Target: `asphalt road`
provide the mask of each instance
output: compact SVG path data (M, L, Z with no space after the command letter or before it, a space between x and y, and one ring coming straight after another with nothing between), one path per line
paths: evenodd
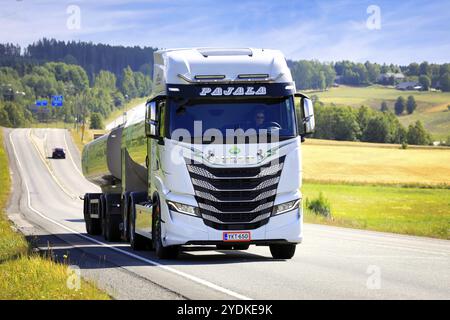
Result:
M450 241L315 225L305 224L304 241L297 249L295 257L291 260L273 260L267 247L252 247L247 251L218 251L213 248L194 248L183 253L178 260L160 261L151 251L133 252L125 243L107 243L100 237L86 235L82 212L82 201L77 197L88 191L96 191L97 187L86 181L80 173L79 154L66 131L59 129L16 129L5 133L13 179L13 192L8 211L20 229L41 247L51 246L55 256L68 255L71 264L78 265L83 276L93 281L118 299L366 299L450 299ZM53 147L64 147L67 151L67 158L63 160L47 159Z

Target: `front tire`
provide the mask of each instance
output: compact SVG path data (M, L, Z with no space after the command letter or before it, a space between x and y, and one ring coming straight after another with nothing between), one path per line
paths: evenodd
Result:
M163 259L176 259L179 253L179 246L172 246L164 247L162 243L161 228L161 213L159 204L157 204L154 210L153 223L153 227L154 232L153 235L153 242L156 254L158 258Z
M274 244L270 245L270 251L274 259L290 259L294 256L296 248L296 244Z

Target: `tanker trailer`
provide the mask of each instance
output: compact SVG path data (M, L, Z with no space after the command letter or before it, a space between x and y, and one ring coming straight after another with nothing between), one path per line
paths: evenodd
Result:
M302 241L303 221L301 185L301 143L314 129L314 117L312 101L306 96L297 92L284 56L278 50L256 49L227 49L195 48L161 50L154 52L153 93L142 110L124 124L85 146L82 156L83 173L87 179L101 187L102 193L87 193L84 198L84 214L87 232L93 235L102 234L109 241L127 240L134 250L153 248L159 258L174 258L185 245L209 245L221 250L245 250L251 245L268 246L273 257L280 259L291 259L297 246Z

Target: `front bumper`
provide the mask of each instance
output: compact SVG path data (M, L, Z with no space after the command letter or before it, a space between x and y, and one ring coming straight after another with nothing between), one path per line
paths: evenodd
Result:
M164 221L162 228L163 246L195 244L202 245L223 243L223 230L217 230L206 225L201 218L194 217L169 210L164 201L162 205ZM293 243L301 243L302 239L303 223L303 216L302 209L301 208L270 218L268 223L256 229L250 230L234 230L231 232L236 232L243 231L250 232L251 236L250 244L258 244L263 245L282 242Z

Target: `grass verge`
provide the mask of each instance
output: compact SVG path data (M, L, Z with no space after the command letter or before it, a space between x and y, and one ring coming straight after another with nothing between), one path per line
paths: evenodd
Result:
M450 190L446 189L405 188L390 186L373 186L313 183L305 183L302 189L304 198L313 199L318 197L321 191L331 204L332 220L305 211L305 221L311 223L319 223L354 228L438 238L450 240Z
M102 134L106 133L106 130L93 130L86 128L84 133L84 137L82 137L82 133L80 128L76 129L72 128L69 130L73 140L75 144L79 150L81 152L85 144L86 144L93 140L95 134ZM148 98L135 98L126 104L123 109L118 109L111 113L108 118L103 121L105 125L113 121L122 115L123 111L127 111L140 104L145 102Z
M70 272L67 265L56 262L32 252L30 246L25 239L23 235L13 230L11 224L6 217L5 210L6 203L9 195L10 183L8 160L3 144L3 131L0 127L0 300L11 299L109 299L109 296L98 289L92 284L83 280L79 290L72 290L67 286L67 282Z

